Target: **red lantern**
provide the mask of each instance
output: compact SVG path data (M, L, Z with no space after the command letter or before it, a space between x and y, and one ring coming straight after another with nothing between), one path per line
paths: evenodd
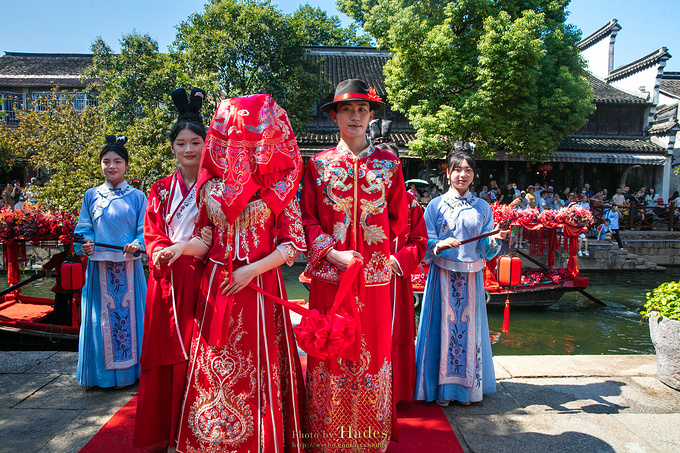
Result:
M446 171L447 169L447 163L445 162L439 162L438 164L438 168L443 171Z
M66 290L79 290L84 286L85 272L85 268L81 262L71 262L67 261L62 264L60 269L61 287Z
M496 275L498 283L503 286L517 286L521 280L521 259L517 256L506 256L508 255L499 257L497 264ZM502 325L502 333L509 333L509 298L510 290L508 289L505 303L503 320Z
M547 173L553 169L553 165L549 163L538 164L538 170L542 172L543 179L547 177Z
M501 286L515 286L519 285L521 277L521 259L517 256L506 256L508 255L499 257L497 265L497 280Z

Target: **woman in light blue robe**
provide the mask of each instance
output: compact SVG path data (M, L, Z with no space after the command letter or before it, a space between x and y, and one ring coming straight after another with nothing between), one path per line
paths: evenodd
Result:
M126 138L107 136L107 143L100 155L100 163L106 180L102 185L87 190L84 196L79 218L74 232L83 236L85 244L75 244L76 253L89 255L81 302L81 322L79 342L79 352L76 376L82 386L121 387L133 384L140 375L139 357L141 353L146 279L140 257L133 254L143 248L143 225L147 202L145 195L128 184L124 178L128 165L128 154L124 146ZM102 243L124 247L123 251L97 246L92 243Z
M414 394L416 400L435 401L444 407L454 400L464 404L481 401L483 393L494 393L496 388L486 309L483 271L485 262L498 254L501 240L506 236L506 232L461 245L460 241L492 231L494 227L492 210L487 202L471 194L468 189L474 178L474 159L468 153L452 152L448 159L448 174L451 186L448 192L428 203L425 214L428 236L426 262L430 263L421 312L416 345L416 388Z

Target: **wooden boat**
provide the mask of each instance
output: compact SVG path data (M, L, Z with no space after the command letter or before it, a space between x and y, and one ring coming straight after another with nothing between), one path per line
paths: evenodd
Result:
M37 278L32 277L18 283L19 277L18 249L24 245L21 241L13 241L4 244L4 250L7 267L7 275L9 286L18 288L0 296L0 349L6 350L29 349L37 348L51 350L77 350L79 330L80 291L74 291L71 304L71 318L70 325L59 325L52 322L52 318L54 310L54 299L22 295L22 286Z
M41 298L19 295L15 296L4 296L0 302L0 349L11 350L38 347L63 350L77 350L79 325L63 326L51 323L54 301L53 299ZM79 306L79 293L77 299L72 302L74 307Z
M588 287L589 279L585 277L561 279L557 282L546 282L520 285L510 288L502 287L489 281L488 275L485 281L485 290L487 306L490 309L503 309L508 293L511 308L534 309L544 309L556 303L565 293L574 291L583 292ZM418 307L421 303L424 291L424 276L417 276L413 286L414 292L414 306Z
M588 287L589 279L586 277L580 277L575 279L569 279L555 283L541 283L533 285L521 285L510 289L500 288L496 288L486 289L487 305L488 309L503 309L509 291L509 299L511 308L518 308L537 309L546 308L556 303L565 293L575 291L583 291Z

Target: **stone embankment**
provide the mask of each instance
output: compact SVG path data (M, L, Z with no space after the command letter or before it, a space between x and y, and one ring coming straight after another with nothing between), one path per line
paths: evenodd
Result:
M669 265L680 265L680 232L658 231L635 231L621 230L620 234L624 247L620 250L616 244L610 245L607 241L601 240L600 241L589 239L589 256L579 257L579 268L583 270L639 270L662 271Z
M602 240L589 239L588 248L589 256L578 256L579 270L627 270L664 271L667 266L680 266L680 232L658 231L622 231L620 233L624 247L620 250L615 241L612 245L608 241ZM558 249L555 255L555 266L566 268L568 256L564 250ZM533 266L527 260L524 265ZM539 261L546 262L546 258L544 257Z

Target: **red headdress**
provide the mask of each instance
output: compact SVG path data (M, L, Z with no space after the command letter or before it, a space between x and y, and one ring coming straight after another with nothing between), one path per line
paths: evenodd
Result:
M229 99L221 102L210 124L206 139L198 177L198 188L214 177L222 178L224 185L223 193L211 195L220 201L224 215L229 223L234 223L252 196L259 190L263 200L277 216L295 195L302 172L302 162L301 155L286 113L268 94L258 94L250 96Z

